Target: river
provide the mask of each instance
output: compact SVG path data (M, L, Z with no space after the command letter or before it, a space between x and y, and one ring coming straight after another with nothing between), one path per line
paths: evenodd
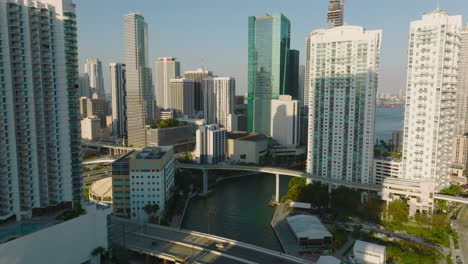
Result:
M194 199L189 206L183 223L181 228L208 233L221 236L275 250L280 251L281 247L270 224L274 211L268 204L274 194L275 188L275 175L263 174L228 180L218 183L213 194L206 199ZM376 138L387 141L391 139L392 131L402 129L403 123L404 108L378 108L376 111ZM281 185L280 187L281 195L285 194L287 190L287 183L291 177L281 176Z

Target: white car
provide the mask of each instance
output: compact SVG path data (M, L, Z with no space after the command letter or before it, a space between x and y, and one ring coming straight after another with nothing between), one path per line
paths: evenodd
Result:
M219 249L224 249L226 245L223 243L216 243L215 246Z

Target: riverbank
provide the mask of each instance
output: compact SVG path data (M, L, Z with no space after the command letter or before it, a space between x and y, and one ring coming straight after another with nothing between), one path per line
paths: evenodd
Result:
M214 192L209 196L205 198L194 197L190 202L188 206L183 220L182 221L181 228L217 235L278 251L282 251L282 248L271 226L271 222L274 212L274 208L270 207L268 203L275 191L275 178L270 175L262 174L247 174L239 174L234 177L229 176L219 180L222 184L217 184ZM281 175L280 190L282 194L286 193L290 177Z

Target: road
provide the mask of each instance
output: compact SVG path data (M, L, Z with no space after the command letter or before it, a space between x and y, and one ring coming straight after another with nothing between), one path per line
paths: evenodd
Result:
M201 233L174 229L153 225L142 225L119 218L112 217L112 242L123 245L132 250L160 256L164 254L168 256L182 260L186 260L190 259L199 261L201 263L245 263L249 264L260 263L282 264L295 263L312 263L290 256L270 250L227 239L216 237ZM220 242L224 243L226 247L221 249L214 246ZM151 244L155 241L156 245ZM290 259L296 259L295 261Z
M468 206L464 206L458 217L458 218L455 222L459 237L460 237L459 242L461 253L463 259L463 263L468 263L468 210L467 208Z

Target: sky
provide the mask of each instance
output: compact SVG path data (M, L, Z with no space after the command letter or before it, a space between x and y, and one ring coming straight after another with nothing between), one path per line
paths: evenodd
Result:
M282 12L291 22L291 49L300 50L301 64L304 64L304 54L305 38L314 30L325 26L328 0L160 0L74 0L77 6L80 71L83 71L86 58L97 57L103 62L105 89L110 93L109 74L109 62L124 62L124 49L123 18L126 13L141 12L148 25L150 67L154 69L154 61L160 57L176 57L181 63L181 71L199 69L204 61L205 68L220 76L236 77L236 94L244 94L247 90L247 57L248 17ZM468 0L347 0L345 8L345 24L358 25L370 29L383 29L383 39L380 66L380 76L379 93L396 94L405 87L407 52L407 38L410 22L421 18L421 14L434 10L439 5L451 15L463 15L464 24L468 21Z

